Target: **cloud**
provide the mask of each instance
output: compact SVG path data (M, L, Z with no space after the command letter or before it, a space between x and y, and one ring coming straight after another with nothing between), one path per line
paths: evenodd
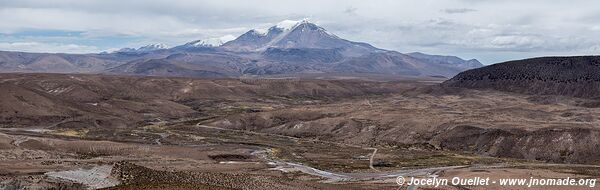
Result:
M525 36L510 35L506 36L495 36L491 42L491 45L500 48L530 48L537 47L543 44L543 40L535 36Z
M549 3L544 0L449 0L445 1L431 0L414 1L408 0L381 0L376 3L357 0L263 0L259 1L231 0L212 1L208 0L85 0L1 0L0 6L0 50L19 50L53 52L63 51L72 52L100 51L125 47L137 47L152 43L163 43L173 46L200 39L216 38L228 35L237 36L253 28L267 28L285 19L294 20L308 18L340 37L355 41L367 42L378 47L405 52L421 51L428 53L457 55L466 58L477 58L488 64L520 57L559 54L589 54L600 44L600 35L596 34L600 25L600 2L583 0L556 0ZM15 43L38 43L27 46Z
M449 9L442 9L441 11L448 14L460 14L465 13L478 11L474 9L462 8L451 8Z
M590 29L590 30L595 31L600 31L600 26L592 26Z
M356 15L356 11L359 10L355 7L347 7L343 12L346 14L352 15Z
M14 42L10 43L4 42L0 42L0 49L7 51L17 51L30 52L53 53L90 53L99 52L100 50L99 48L92 46L86 46L74 44L45 43L35 42Z

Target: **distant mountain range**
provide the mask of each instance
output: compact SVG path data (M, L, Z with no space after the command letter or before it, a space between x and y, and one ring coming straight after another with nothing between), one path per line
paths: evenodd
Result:
M154 51L159 50L168 49L168 46L164 44L158 43L156 44L152 44L141 47L136 49L134 48L123 48L115 52L120 53L142 53Z
M558 95L579 97L586 98L596 98L600 97L600 56L577 56L573 57L543 57L504 62L466 71L459 74L444 83L445 86L456 87L484 89L490 89L527 94L542 95ZM600 107L600 103L596 106Z
M451 77L462 71L483 66L480 62L474 59L466 60L453 56L444 56L413 53L406 54L378 48L366 43L356 42L343 39L308 21L292 21L286 20L266 30L253 29L236 38L232 36L193 41L170 49L165 44L154 44L138 48L125 48L111 53L89 54L63 54L8 52L0 52L0 72L41 72L64 73L103 73L135 75L183 76L202 77L234 77L247 76L313 73L372 74L406 75L411 76L438 76Z

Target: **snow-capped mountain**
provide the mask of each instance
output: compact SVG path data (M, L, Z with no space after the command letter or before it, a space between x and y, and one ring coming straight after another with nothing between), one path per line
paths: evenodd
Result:
M135 52L138 50L135 48L124 48L120 49L114 52L117 53L126 53Z
M180 49L199 48L214 47L218 47L224 44L225 43L235 39L235 36L231 35L227 35L225 36L219 37L193 41L180 46L177 46L176 49Z
M10 71L63 72L82 71L93 72L104 72L118 74L153 75L184 76L233 77L252 75L269 75L310 73L373 74L422 76L440 76L451 77L462 71L482 66L477 60L465 60L452 56L442 56L417 53L407 54L377 48L367 43L356 42L340 38L322 27L305 20L296 21L285 20L265 29L256 29L250 30L236 38L231 35L194 41L169 49L164 44L153 44L138 48L125 48L113 53L90 55L59 55L31 54L30 59L25 56L0 56L0 62L21 63L37 63L24 66L9 66ZM56 65L58 58L64 66L47 68L38 65ZM1 66L7 67L7 63Z
M118 53L145 53L153 51L166 49L170 48L166 45L161 43L154 43L156 44L151 44L137 48L123 48L119 50L115 51Z
M152 44L141 47L137 49L137 51L144 52L154 51L157 50L166 49L170 48L166 45L161 43L155 43L157 44Z
M479 67L481 64L475 60L464 60L451 56L442 56L422 54L404 54L394 51L379 49L367 43L355 42L341 38L321 27L305 19L299 21L285 20L265 29L252 29L236 38L232 36L193 41L171 49L175 53L182 51L187 53L170 56L163 59L128 64L109 70L118 73L128 73L133 72L137 74L166 73L170 75L197 75L189 73L204 73L199 75L214 75L227 76L308 73L366 73L421 76L443 76L450 77L461 71L472 68Z
M300 21L289 20L285 20L278 23L273 27L279 28L283 30L289 30L296 26L297 25L302 22L309 22L307 21L309 20L305 19Z
M247 32L236 39L222 45L223 48L232 51L242 51L257 52L264 51L270 48L283 48L287 49L292 48L331 49L342 49L345 55L351 55L358 56L367 53L377 52L381 50L365 43L354 42L340 38L317 25L306 20L297 21L285 20L266 30L254 29Z

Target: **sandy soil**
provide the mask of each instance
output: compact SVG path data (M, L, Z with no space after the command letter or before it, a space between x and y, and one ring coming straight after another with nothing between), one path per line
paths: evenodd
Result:
M420 177L487 176L495 179L504 177L521 178L537 177L552 178L572 177L593 179L600 178L598 144L600 110L580 105L590 100L571 98L513 94L490 91L443 89L434 87L438 81L364 81L359 79L337 80L222 79L218 80L118 77L122 81L106 76L94 76L75 81L63 75L34 78L4 76L0 108L0 189L91 189L114 186L110 189L223 189L398 189L395 178L400 175ZM441 189L525 189L521 187L479 186L448 186ZM531 189L560 189L556 187L535 187Z

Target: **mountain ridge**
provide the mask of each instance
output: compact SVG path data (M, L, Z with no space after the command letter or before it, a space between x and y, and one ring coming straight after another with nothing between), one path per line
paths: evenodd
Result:
M343 39L317 25L306 20L298 21L286 20L263 31L256 29L252 29L234 39L225 37L191 41L185 44L169 48L162 44L153 44L137 48L127 48L111 53L89 54L43 54L15 52L0 52L0 72L51 72L68 73L72 72L141 75L182 76L199 77L237 77L249 75L297 74L307 73L384 74L419 76L440 76L451 77L462 71L482 66L477 60L465 60L452 56L441 56L422 54L406 54L377 48L367 43Z

